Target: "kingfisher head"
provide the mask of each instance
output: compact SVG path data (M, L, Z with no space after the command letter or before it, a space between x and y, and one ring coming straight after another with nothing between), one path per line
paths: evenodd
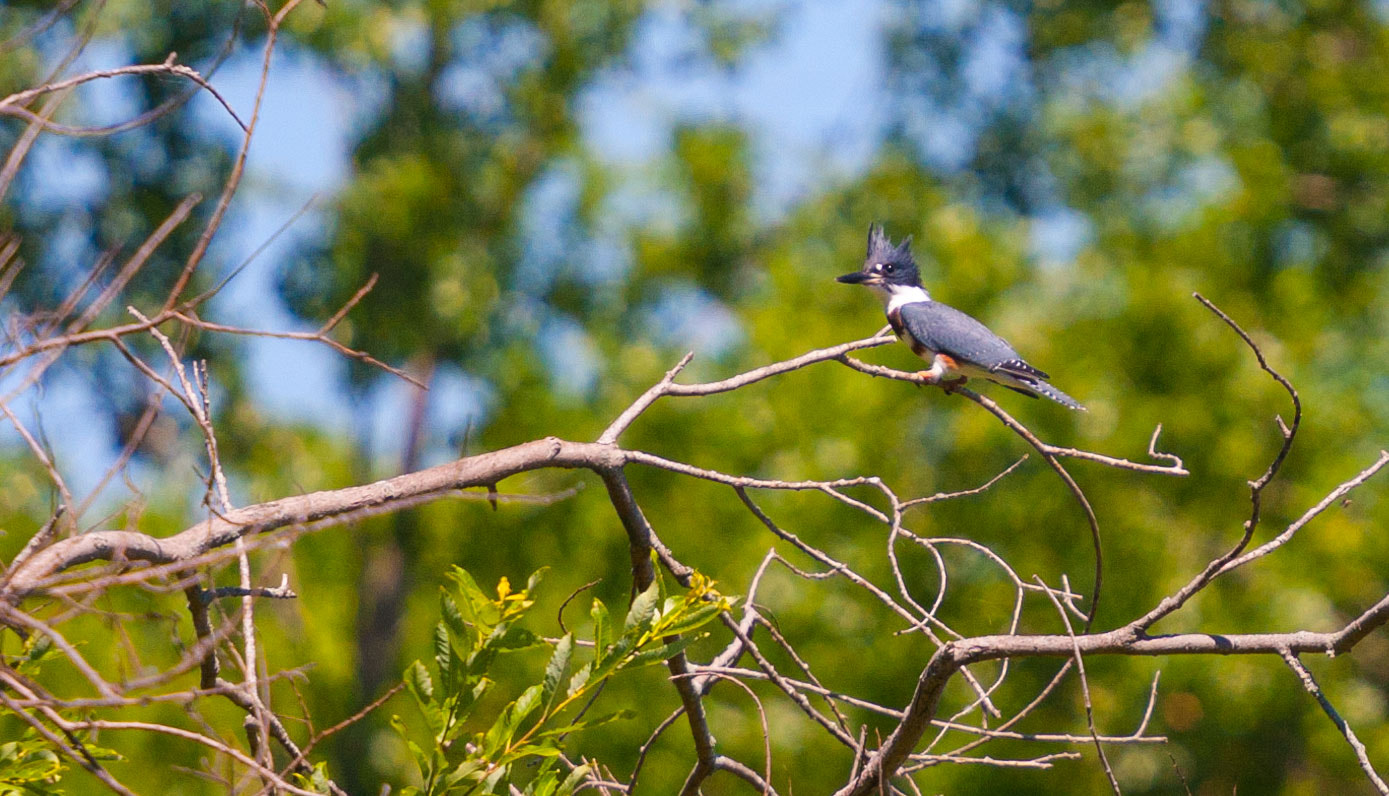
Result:
M848 284L860 284L870 287L886 301L896 294L922 291L918 268L910 249L911 237L906 238L900 245L894 246L884 233L881 225L875 223L870 226L866 258L861 270L839 276L836 281Z

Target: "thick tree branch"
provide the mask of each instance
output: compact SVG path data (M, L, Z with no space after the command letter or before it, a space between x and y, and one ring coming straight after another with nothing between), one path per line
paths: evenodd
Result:
M1036 657L1063 658L1078 655L1160 656L1165 655L1237 655L1297 653L1335 655L1349 651L1360 639L1389 620L1389 596L1335 632L1295 631L1286 633L1220 634L1190 633L1137 638L1125 627L1103 633L1075 636L1045 635L982 636L948 643L936 652L919 677L917 687L899 725L853 781L836 793L840 796L867 796L876 792L879 771L895 772L902 766L935 716L944 687L961 667L990 660Z
M164 564L188 560L244 537L289 526L315 523L371 508L386 508L432 494L493 483L514 474L544 467L608 470L624 463L622 451L611 446L565 441L551 437L367 484L305 494L240 508L200 522L171 537L159 538L131 531L98 531L64 539L36 553L12 571L0 594L0 599L13 603L41 587L49 577L68 568L96 560L129 560Z

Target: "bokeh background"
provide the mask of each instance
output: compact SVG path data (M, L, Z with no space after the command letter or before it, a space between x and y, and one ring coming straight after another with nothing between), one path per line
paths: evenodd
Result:
M1234 335L1190 297L1200 290L1249 329L1307 406L1300 442L1265 498L1265 539L1375 458L1389 422L1389 3L1345 1L941 2L749 0L745 2L333 0L295 10L275 57L245 181L199 278L206 287L241 268L204 316L278 331L314 329L375 272L381 281L341 327L341 340L428 380L428 393L308 343L202 336L190 351L210 360L222 449L238 503L355 483L546 435L589 440L688 349L697 354L685 378L707 379L873 333L883 321L870 296L831 281L860 263L867 224L881 220L894 239L911 234L932 295L982 318L1091 408L1084 416L995 389L1002 404L1049 440L1140 459L1155 424L1193 473L1183 480L1073 466L1100 515L1108 566L1099 628L1128 622L1234 542L1248 511L1248 487L1279 446L1274 414L1292 417L1289 402ZM588 483L577 496L548 507L449 502L308 537L263 567L288 571L301 599L260 609L270 670L304 668L296 685L320 728L350 716L428 654L438 588L448 564L463 564L485 583L551 566L543 596L555 605L583 582L614 606L629 590L625 539L601 489L576 474L515 478L504 489L540 493ZM624 436L625 444L724 472L796 479L878 474L904 496L978 485L1026 452L993 418L962 400L823 364L728 395L657 405ZM1127 793L1303 793L1369 790L1342 738L1278 659L1093 660L1088 665L1100 729L1125 733L1139 721L1154 670L1163 671L1153 726L1172 743L1111 752ZM206 94L153 124L107 137L42 136L0 207L0 225L21 236L26 269L3 305L11 317L53 306L109 251L129 252L191 191L216 197L240 132ZM1224 579L1157 630L1225 632L1335 628L1387 591L1389 510L1375 481L1268 559ZM0 92L36 85L90 24L94 40L68 72L178 57L204 69L230 47L211 81L246 115L259 79L263 21L236 2L79 2L36 37L0 51ZM807 583L776 572L760 599L828 686L893 706L904 704L931 649L844 582ZM980 540L1029 575L1088 587L1093 556L1083 519L1051 473L1034 459L988 494L911 515L912 531ZM147 387L113 350L91 347L53 368L24 411L41 421L62 472L80 489L94 486L146 401ZM676 554L738 594L772 539L727 489L637 469L633 489ZM197 518L201 443L173 411L82 523L171 533ZM1377 761L1389 759L1389 645L1380 631L1345 659L1307 661ZM773 517L886 585L885 530L819 496L764 495ZM403 696L322 748L332 773L356 793L410 782L410 759L385 720L414 713ZM799 793L823 792L850 769L848 755L769 691L777 786ZM928 792L1089 793L1106 787L1088 748L1087 759L1040 772L943 765L918 776ZM52 508L52 489L10 428L0 435L0 551L12 556ZM677 698L655 670L614 682L602 699L643 713L576 745L622 767ZM964 633L992 632L1006 624L1012 588L981 559L957 553L945 615ZM73 125L118 124L184 90L176 81L125 79L82 87L57 117ZM153 665L191 634L172 597L124 593L107 607L146 617L123 630ZM170 765L198 768L200 751L154 737L104 738L131 758L117 775L158 792ZM710 698L715 731L728 754L760 761L756 713L732 688ZM161 299L201 225L188 223L159 251L124 303L147 307ZM647 761L646 792L673 792L688 771L688 732L677 726ZM1072 682L1025 729L1083 732L1084 716ZM1056 668L1049 662L1018 665L999 707L1021 707ZM43 17L51 3L8 1L0 9L0 40ZM1056 632L1051 605L1041 600L1024 615L1025 630ZM924 595L935 589L929 558L903 553ZM867 354L875 362L911 368L911 354L899 346ZM995 757L1037 755L1053 747L998 744ZM543 660L516 659L516 683L532 681ZM0 125L6 151L24 129L12 118ZM741 792L742 784L715 778L705 793ZM110 637L110 626L92 619L90 645ZM97 788L74 772L74 793Z

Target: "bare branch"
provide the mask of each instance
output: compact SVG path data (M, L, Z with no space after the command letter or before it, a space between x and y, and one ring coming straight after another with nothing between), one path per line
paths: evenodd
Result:
M762 380L820 362L837 359L850 351L883 345L893 341L894 337L881 334L828 348L815 350L791 359L754 369L720 381L697 384L677 384L672 381L693 357L693 352L688 353L655 385L649 389L621 414L599 437L598 442L614 442L639 415L658 399L666 395L685 397L705 396L734 390Z
M130 75L167 74L185 78L212 94L243 131L249 134L250 130L226 100L195 70L190 67L175 63L176 53L171 53L163 63L134 65L105 70L93 71L64 80L50 83L15 93L0 99L0 113L25 116L43 122L42 118L26 112L23 106L35 98L48 94L64 92L79 85L92 81Z
M1093 703L1090 694L1089 682L1084 665L1084 658L1075 640L1075 634L1068 615L1057 596L1037 577L1036 582L1045 589L1048 597L1055 607L1072 642L1076 667L1081 686L1088 728L1101 764L1113 792L1118 796L1122 791L1105 752L1094 719Z
M233 597L243 597L281 599L294 599L298 597L297 593L288 587L287 576L283 576L281 585L274 587L229 586L199 591L198 598L206 603L221 599Z
M900 504L903 510L920 505L924 505L956 498L978 495L988 490L1027 461L1028 455L1024 455L1015 462L980 486L963 490L951 492L939 492L929 496L908 500Z
M1022 424L1005 413L990 399L964 387L953 387L950 392L964 396L987 409L1013 431L1020 434L1043 455L1086 460L1121 469L1161 475L1186 476L1190 474L1181 464L1181 460L1173 455L1154 452L1150 444L1149 451L1154 457L1176 462L1165 465L1146 464L1098 453L1046 443L1037 438ZM845 355L835 358L852 369L869 375L927 386L938 386L933 382L914 373L872 364Z
M1135 623L1141 633L1165 616L1180 608L1189 599L1225 570L1227 565L1239 556L1249 544L1260 521L1262 491L1277 473L1290 450L1301 421L1302 409L1298 394L1289 381L1269 365L1261 349L1237 323L1207 299L1197 293L1193 296L1231 328L1253 352L1260 367L1288 392L1294 407L1294 420L1291 427L1286 426L1279 417L1276 421L1283 439L1279 450L1263 474L1256 481L1250 481L1251 515L1244 524L1242 537L1231 550L1210 562L1204 569L1179 591L1161 601L1159 605Z
M618 437L642 412L658 399L667 393L676 375L680 373L693 358L694 351L685 354L677 364L663 376L661 380L650 388L610 424L598 438L597 442L609 444L615 442Z
M1389 796L1389 787L1377 772L1369 759L1367 749L1347 723L1330 703L1311 674L1295 654L1290 651L1285 651L1280 654L1284 660L1299 678L1305 688L1317 701L1353 749L1360 766L1378 793Z
M283 527L329 521L362 509L394 507L421 496L489 484L524 471L546 467L608 469L624 462L623 452L612 447L547 438L367 484L291 497L240 508L198 523L173 536L161 539L130 531L97 531L58 541L14 569L0 600L14 601L40 588L47 577L74 566L96 560L111 560L120 555L124 560L160 563L178 563L234 542L237 537L263 533Z
M1346 494L1366 482L1389 463L1389 451L1382 450L1375 462L1352 478L1340 484L1272 540L1237 558L1224 564L1214 575L1218 576L1272 552L1290 540L1304 526L1331 506L1343 500Z
M767 796L775 796L776 792L770 785L772 764L771 735L767 720L766 713L761 701L753 690L739 679L716 672L705 671L698 676L702 679L711 677L730 682L742 689L754 703L761 726L764 750L764 774L759 777L744 765L721 755L714 760L714 769L727 771L744 779L760 790Z
M249 124L244 126L245 134L222 193L204 230L186 261L183 269L170 291L162 310L166 312L173 309L207 250L215 233L220 229L221 222L240 183L253 134L259 118L273 54L280 26L286 17L302 0L288 0L268 21L263 51L261 73Z

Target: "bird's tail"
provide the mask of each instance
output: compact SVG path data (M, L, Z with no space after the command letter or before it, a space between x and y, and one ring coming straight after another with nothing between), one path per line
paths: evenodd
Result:
M1068 408L1080 411L1087 411L1085 407L1070 396L1045 381L1035 380L1027 383L1026 387L1034 392Z

